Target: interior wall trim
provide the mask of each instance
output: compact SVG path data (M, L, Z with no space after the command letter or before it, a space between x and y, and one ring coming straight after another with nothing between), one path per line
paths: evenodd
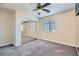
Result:
M9 42L11 43L8 43L0 45L0 47L7 46L5 45L13 44L14 46L13 42Z

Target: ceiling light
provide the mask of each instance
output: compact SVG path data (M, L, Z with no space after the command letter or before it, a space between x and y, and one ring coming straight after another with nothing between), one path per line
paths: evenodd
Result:
M42 9L39 9L36 11L41 13L42 11Z

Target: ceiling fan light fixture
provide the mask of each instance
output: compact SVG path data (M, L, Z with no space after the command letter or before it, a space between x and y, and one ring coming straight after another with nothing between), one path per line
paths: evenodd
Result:
M41 12L40 13L44 11L42 9L38 9L37 12Z
M44 11L48 13L51 11L47 9L44 9L44 7L48 7L46 6L50 5L50 3L46 3L43 5L42 6L39 2L36 8L36 9L33 10L38 12L38 14L39 16L41 12L42 13Z

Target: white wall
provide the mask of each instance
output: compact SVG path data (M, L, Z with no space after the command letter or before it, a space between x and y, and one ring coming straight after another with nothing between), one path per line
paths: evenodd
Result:
M76 23L77 21L76 26L76 44L78 48L79 46L79 16L76 16Z
M9 10L4 8L0 8L0 46L3 46L14 42L15 34L15 28L14 30L15 26L15 14L14 10Z
M15 10L11 9L13 10L9 9L0 7L0 46L2 46L12 43L16 46L21 45L21 26L23 21L25 21L32 20L37 21L38 19L32 15L26 13L20 10L15 9L17 10Z
M40 19L40 24L39 29L40 27L39 32L39 38L42 39L50 41L59 43L68 45L72 46L76 46L76 24L75 11L73 10L69 11L66 12L62 13L61 13L54 15L48 16L50 17L45 17ZM53 19L56 20L56 32L45 32L44 30L44 26L43 28L44 24L43 26L43 21L48 20L52 19L51 20Z

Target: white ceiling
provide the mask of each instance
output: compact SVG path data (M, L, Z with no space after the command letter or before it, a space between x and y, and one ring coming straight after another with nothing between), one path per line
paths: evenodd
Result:
M50 10L50 13L46 13L44 10L41 14L42 15L37 15L39 14L35 11L32 10L35 9L37 5L36 3L0 3L0 7L3 7L13 9L18 9L23 10L23 11L32 15L38 17L38 18L47 16L61 12L72 9L74 9L75 5L74 3L50 3L52 4L44 8ZM43 2L42 4L44 4Z

